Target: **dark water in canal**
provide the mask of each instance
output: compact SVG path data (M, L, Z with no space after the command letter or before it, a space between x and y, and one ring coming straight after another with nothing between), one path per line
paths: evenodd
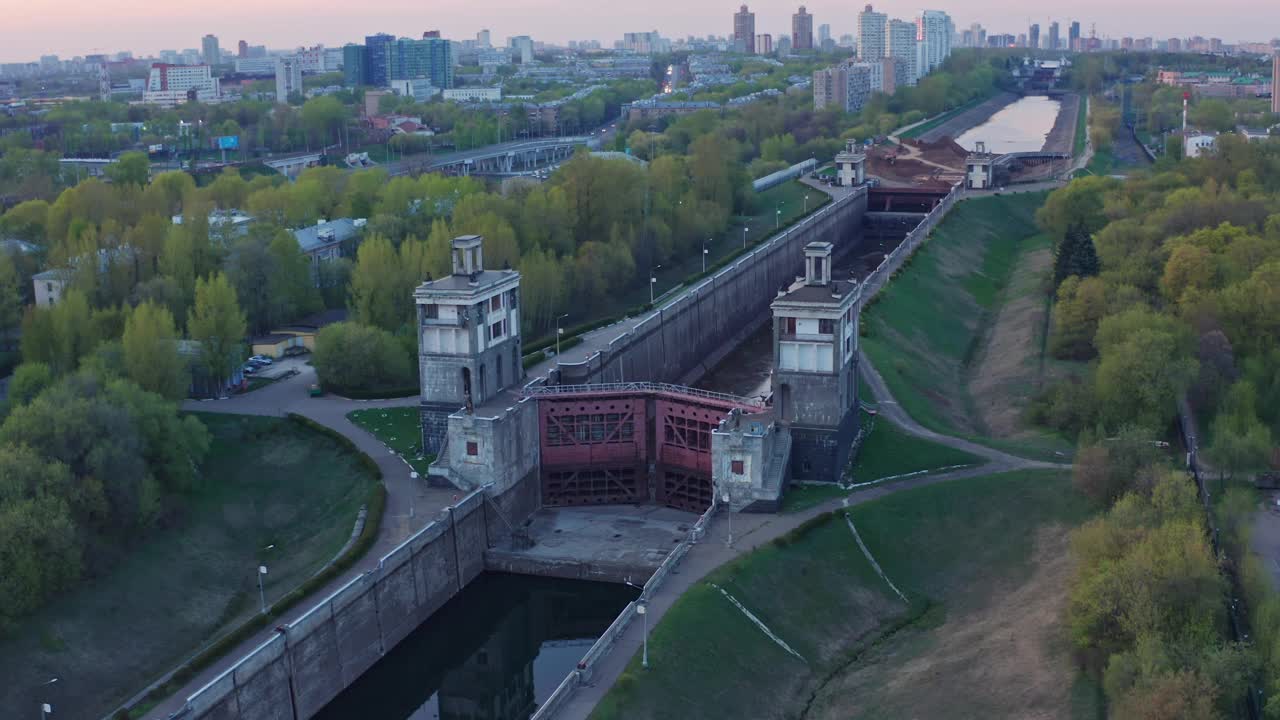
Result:
M435 720L526 720L560 683L636 593L632 588L622 585L484 573L382 659L316 716L320 720Z

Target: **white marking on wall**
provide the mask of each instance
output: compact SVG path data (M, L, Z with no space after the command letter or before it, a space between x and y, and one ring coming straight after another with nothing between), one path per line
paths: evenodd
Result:
M856 529L850 516L846 513L845 517L847 524L864 555L877 573L899 597L903 602L908 602L905 596L893 583L887 576L867 548Z
M711 583L711 586L715 588L723 595L734 605L754 624L772 640L776 644L802 662L808 663L797 651L790 647L787 643L774 633L757 617L746 608L734 597L718 585Z

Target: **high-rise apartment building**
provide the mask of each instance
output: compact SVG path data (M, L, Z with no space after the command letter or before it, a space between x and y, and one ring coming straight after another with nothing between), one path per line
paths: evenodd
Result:
M401 38L390 44L389 80L385 86L390 86L390 80L429 80L433 86L443 89L450 89L454 85L452 46L451 41L438 37L425 37L420 39Z
M861 62L847 63L815 71L813 77L814 109L819 110L833 107L849 113L859 112L869 100L873 89L873 82L883 87L884 79L883 75L873 81L874 74L885 72L884 68L886 64L892 67L893 61L883 62L878 63Z
M487 49L491 48L491 37L490 30L486 29L481 29L476 36L476 42L477 48L483 49Z
M808 13L805 6L800 6L797 12L792 17L791 47L793 51L812 50L814 46L813 39L813 16Z
M300 57L293 56L287 57L276 57L275 62L275 75L276 97L277 103L287 103L291 95L303 93L302 67L303 63Z
M1031 49L1039 49L1040 45L1040 26L1034 23L1030 25L1028 35L1028 47Z
M531 37L526 35L510 37L508 41L510 48L514 51L514 55L519 58L521 64L528 64L533 62L534 54L533 42Z
M1058 21L1054 21L1049 24L1046 49L1052 50L1056 50L1060 48L1059 39L1060 41L1060 27Z
M918 53L917 28L915 23L894 19L889 22L887 57L898 60L905 69L901 77L896 79L899 85L915 85L917 80L923 73L923 68L918 67Z
M825 42L832 39L830 24L825 23L818 26L818 41L819 45L825 44Z
M221 64L221 57L218 38L212 34L208 34L202 38L202 54L205 64L215 66Z
M955 28L952 20L946 12L934 10L925 10L915 19L916 37L921 46L923 61L917 63L916 71L917 77L921 77L939 67L951 54L952 39L955 34ZM900 79L898 84L905 84Z
M1083 49L1081 46L1081 30L1079 21L1072 21L1069 26L1068 47L1071 51L1079 51Z
M773 51L772 35L767 33L755 36L755 42L754 46L757 54L764 55L771 54Z
M888 18L886 14L875 12L872 5L868 4L858 16L857 23L858 58L862 60L876 60L886 56L888 48Z
M237 57L241 59L247 59L249 56L249 48L248 43L244 40L240 40L238 43L238 50Z
M749 11L748 6L743 4L738 12L734 14L733 23L733 39L736 51L752 54L756 53L755 42L755 14Z

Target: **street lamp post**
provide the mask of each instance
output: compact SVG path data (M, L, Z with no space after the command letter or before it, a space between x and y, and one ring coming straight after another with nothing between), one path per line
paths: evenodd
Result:
M657 281L656 274L656 270L661 268L661 265L656 265L651 269L650 280L650 303L651 307L655 303L654 290Z
M744 250L747 246L748 234L748 226L744 223L743 232L743 246Z
M42 703L41 708L41 714L42 720L46 720L47 716L52 713L52 708L50 704L46 703Z
M775 230L780 229L780 220L781 212L780 208L781 204L780 202L776 210L775 219Z
M728 492L722 494L721 499L725 506L728 533L727 536L726 546L732 549L733 543L732 520L732 511L730 503L731 498Z
M807 214L807 202L809 198L808 194L807 193L804 197L804 213Z
M707 256L709 251L706 244L712 241L709 239L706 241L704 241L702 249L702 273L705 274L706 272Z
M267 611L267 607L265 603L265 593L263 583L263 576L267 574L268 570L265 565L260 565L258 568L258 582L260 593L261 612L264 616Z
M560 352L560 339L563 332L561 325L561 320L568 317L568 313L560 315L556 319L556 355L559 356Z
M641 599L637 605L636 611L642 618L643 628L642 668L649 668L647 649L648 626L647 621L647 600Z

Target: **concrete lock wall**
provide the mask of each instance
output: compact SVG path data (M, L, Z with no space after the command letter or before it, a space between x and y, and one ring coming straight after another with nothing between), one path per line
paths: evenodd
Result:
M860 241L862 218L866 210L867 192L865 186L827 205L746 254L640 322L632 330L614 339L608 348L580 363L558 364L562 384L604 382L647 381L692 384L769 318L769 307L779 288L791 284L803 269L803 247L813 241L827 241L835 244L837 257L851 249Z
M495 537L509 533L508 524L520 525L537 508L536 474L533 480L490 498L485 489L474 491L381 559L376 568L355 577L293 622L279 627L277 633L191 697L176 716L188 720L307 720L319 711L485 569L485 553Z

